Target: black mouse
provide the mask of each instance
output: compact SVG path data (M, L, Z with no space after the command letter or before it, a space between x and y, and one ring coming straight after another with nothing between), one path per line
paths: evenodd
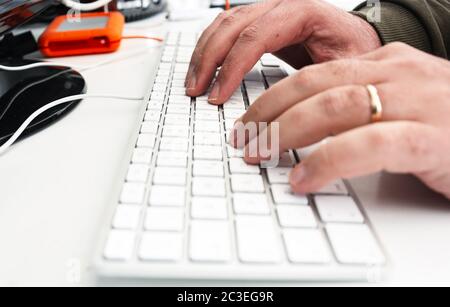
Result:
M0 70L0 145L4 144L17 130L30 115L42 107L56 100L69 96L83 94L86 92L86 83L81 74L68 67L39 67L22 71L10 71ZM20 137L23 138L41 130L47 127L65 115L76 107L81 100L78 100L55 107L42 114L33 121ZM24 60L11 60L7 61L0 61L0 65L9 66L21 66L31 64L36 62Z

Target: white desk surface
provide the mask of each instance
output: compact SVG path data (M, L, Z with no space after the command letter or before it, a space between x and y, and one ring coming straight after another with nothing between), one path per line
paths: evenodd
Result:
M110 190L117 178L117 172L126 150L126 145L138 113L138 103L87 99L65 118L49 128L17 144L0 159L0 285L76 285L72 279L80 264L81 285L91 285L89 265L93 245L97 238L102 213L108 204ZM390 258L391 264L386 282L393 285L416 284L450 284L450 202L431 192L413 178L406 176L392 176L380 174L353 181L355 189L362 200ZM58 59L68 64L87 66L115 57L123 60L84 73L91 94L125 95L134 97L144 95L151 74L158 60L155 56L157 43L137 41L125 41L120 51L112 55L107 55ZM152 34L162 33L167 26L148 27L157 24L159 20L153 19L128 25L127 33ZM148 46L148 51L130 56L130 52L141 50ZM183 22L170 27L185 29Z

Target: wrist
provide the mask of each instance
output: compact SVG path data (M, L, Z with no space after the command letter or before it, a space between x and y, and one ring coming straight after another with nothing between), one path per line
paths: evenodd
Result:
M360 32L361 39L358 41L360 42L358 51L361 53L366 53L377 49L383 46L382 41L377 31L374 26L373 26L361 16L352 12L353 18L355 19L356 27Z

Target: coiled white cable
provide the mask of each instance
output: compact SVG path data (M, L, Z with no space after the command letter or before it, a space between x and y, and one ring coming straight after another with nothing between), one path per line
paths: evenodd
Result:
M80 3L79 1L75 0L61 0L62 3L68 7L74 9L74 10L85 11L91 11L96 10L109 4L112 0L98 0L92 3Z
M31 115L25 121L13 135L9 138L7 142L0 146L0 156L4 154L17 140L31 123L35 119L40 115L49 110L55 107L69 102L91 98L113 99L118 100L137 101L142 102L144 97L135 98L115 96L101 95L95 95L83 94L81 95L76 95L63 98L50 103L42 107L36 111Z

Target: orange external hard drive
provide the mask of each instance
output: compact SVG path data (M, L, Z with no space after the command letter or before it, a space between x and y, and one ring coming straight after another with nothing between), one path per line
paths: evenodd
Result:
M39 40L39 45L42 53L48 57L58 57L106 53L110 53L116 51L120 46L125 20L124 16L118 12L112 12L108 13L85 13L75 17L61 16L55 19L41 36Z

